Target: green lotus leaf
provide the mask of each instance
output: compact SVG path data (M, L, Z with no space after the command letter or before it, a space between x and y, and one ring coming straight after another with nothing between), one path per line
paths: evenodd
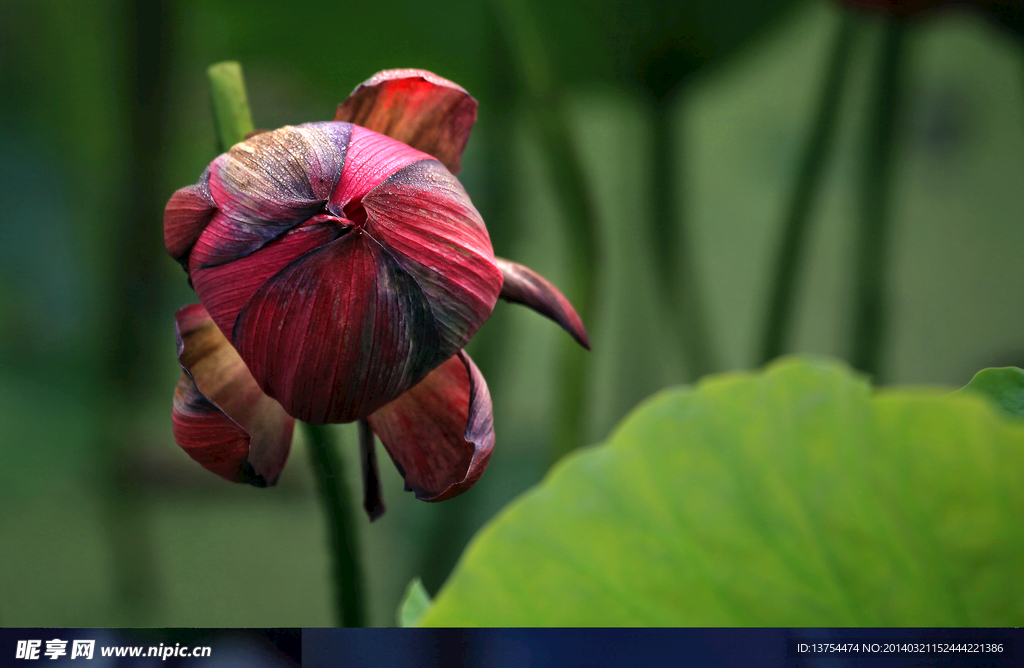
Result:
M542 483L519 498L480 531L420 624L433 626L608 625L679 626L690 625L814 627L867 626L1018 626L1024 618L1024 424L1003 415L979 394L922 389L871 390L867 382L836 361L788 357L758 374L729 374L707 378L695 388L671 389L652 397L625 419L606 444L579 451L563 460Z
M979 392L989 397L1003 411L1016 417L1024 417L1024 370L1014 367L984 369L977 373L968 385L963 388L960 392Z
M431 605L431 600L420 578L417 577L411 580L399 605L396 617L399 627L411 627L416 625Z

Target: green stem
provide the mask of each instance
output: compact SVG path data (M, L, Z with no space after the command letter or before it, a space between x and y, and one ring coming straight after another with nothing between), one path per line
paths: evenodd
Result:
M796 287L803 262L810 224L810 215L820 190L825 165L832 149L844 82L848 76L854 28L854 20L849 11L842 11L821 91L812 132L806 144L795 187L783 227L782 240L776 259L768 312L760 354L760 364L767 363L782 353L791 326Z
M328 523L335 584L338 619L341 626L363 626L365 622L362 573L356 535L356 521L345 483L342 462L337 456L328 431L323 427L306 425L313 455L314 471ZM241 67L237 62L222 62L209 67L208 72L216 127L221 147L226 149L243 140L253 129Z
M872 376L877 385L879 381L880 361L884 331L885 273L888 257L894 146L896 135L899 89L905 30L901 22L890 19L885 23L882 52L879 61L878 79L869 126L862 179L860 232L857 243L852 365Z
M564 110L560 105L552 109L542 105L535 110L547 159L565 217L568 221L569 245L572 261L574 281L566 285L568 294L573 295L572 301L582 321L593 328L596 296L597 232L592 223L597 219L593 204L583 178L580 160L569 139L569 129ZM560 383L557 394L559 406L556 425L553 459L559 458L584 444L589 353L567 337L561 337Z
M123 618L144 623L155 610L159 595L158 568L154 554L151 512L143 487L137 482L140 445L145 440L132 418L148 393L157 364L153 333L156 321L164 315L159 311L164 280L160 259L165 254L155 232L164 204L160 184L164 161L169 91L166 52L173 50L173 36L165 17L173 13L173 2L133 0L121 4L125 53L122 60L125 64L123 102L128 135L123 143L126 169L120 178L121 212L110 234L112 271L109 276L109 309L102 320L107 327L95 359L103 366L97 373L106 387L102 410L107 422L98 434L95 449L102 472L102 513L110 541L113 582L111 598L122 607Z
M336 602L339 627L361 627L365 625L365 607L362 583L363 575L356 535L356 520L346 485L342 459L338 456L328 428L305 424L311 448L313 467L325 513L328 520L327 524L333 563Z
M559 94L545 46L528 3L511 0L497 0L495 9L504 34L508 37L529 105L529 111L539 135L547 169L566 223L575 282L565 290L585 324L593 325L597 268L599 261L598 235L594 200L586 181L578 152L573 144L564 97ZM587 365L584 351L566 342L562 355L554 457L559 457L583 444L584 435Z
M679 143L673 116L675 96L664 99L655 99L652 104L653 204L654 208L653 233L656 280L660 290L662 307L674 330L681 336L683 353L689 377L694 380L713 371L717 366L716 356L713 350L692 242L678 205L680 174L677 158Z
M241 67L239 63L234 61L224 61L210 66L207 71L210 84L212 107L217 135L221 150L226 151L235 144L244 140L254 129Z

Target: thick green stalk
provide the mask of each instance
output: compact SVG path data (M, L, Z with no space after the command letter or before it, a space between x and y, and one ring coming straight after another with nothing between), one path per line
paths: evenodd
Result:
M871 375L877 385L880 373L880 359L885 331L885 282L888 257L894 146L898 119L899 90L905 33L905 25L891 18L884 26L883 44L869 124L862 178L860 230L856 248L856 280L855 285L852 363L854 367Z
M365 604L362 584L363 574L357 542L355 515L345 481L343 460L338 456L328 428L322 426L304 425L309 438L313 467L325 513L328 519L328 530L333 562L333 570L339 627L361 627L365 625Z
M210 84L211 98L216 131L221 150L226 151L235 144L244 140L247 134L251 133L254 129L241 67L239 63L234 61L224 61L210 66L207 71Z
M673 329L681 338L681 347L689 378L695 380L717 369L717 361L711 339L692 241L684 221L680 225L681 213L678 203L680 191L679 142L673 117L676 95L663 99L653 99L651 108L652 128L654 235L653 233L656 280L659 287L662 307Z
M351 501L346 489L342 461L336 454L329 434L324 427L306 425L312 450L314 471L328 524L335 584L335 593L339 623L343 626L363 626L365 621L362 571L356 537L356 524ZM221 62L208 68L215 121L219 141L224 150L243 140L254 129L248 104L241 67L237 62Z
M574 283L563 286L585 324L593 326L597 267L599 262L598 232L596 228L596 206L586 181L578 152L572 142L564 96L559 94L545 46L528 3L514 0L494 0L496 15L510 46L528 102L528 110L540 139L549 178L553 184L567 228ZM584 435L587 365L584 351L569 343L564 343L561 366L554 459L583 444Z
M811 213L820 190L825 165L834 144L835 131L844 83L848 76L855 21L849 11L842 11L834 39L821 91L812 131L807 142L783 228L781 243L776 258L768 311L759 363L764 364L782 354L792 323L792 315L799 275L803 267L803 259L809 234Z
M541 106L534 111L541 131L541 137L564 215L569 222L569 246L574 269L572 276L574 280L564 286L584 324L594 327L598 254L597 243L598 232L594 227L596 211L584 180L579 157L568 136L569 130L564 111L560 106L552 109ZM558 389L558 408L553 456L554 461L585 443L586 408L589 353L568 337L563 336L561 340L560 383Z
M103 409L105 424L97 436L96 449L102 473L101 509L110 541L113 578L112 599L121 605L123 618L144 623L153 612L159 596L158 570L154 559L150 511L144 491L137 479L139 445L144 439L132 419L152 382L153 371L157 367L153 333L158 317L163 278L159 262L164 253L158 228L163 204L160 186L168 103L168 70L165 54L172 49L173 31L164 17L173 13L172 0L153 1L133 0L122 4L120 34L124 35L124 88L120 95L125 114L124 170L119 183L120 212L109 236L111 264L102 348L97 351L98 374L105 386Z

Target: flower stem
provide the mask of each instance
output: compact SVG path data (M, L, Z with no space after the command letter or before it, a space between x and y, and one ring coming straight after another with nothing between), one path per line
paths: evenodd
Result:
M883 47L879 60L878 77L869 124L862 178L861 207L861 222L856 250L856 281L855 285L852 366L871 375L878 383L884 327L885 272L888 256L894 145L897 121L899 88L905 29L901 22L889 18L884 25Z
M655 246L653 250L655 272L663 309L672 329L681 336L681 349L689 378L695 380L717 369L717 359L711 339L703 296L694 259L695 255L691 236L685 220L680 225L681 209L678 205L679 185L678 137L672 114L677 95L662 99L654 99L651 105L652 131L654 232L652 236Z
M843 87L849 71L854 28L854 20L849 11L842 10L822 88L812 132L806 144L796 183L783 228L781 244L776 258L768 311L760 355L760 364L766 363L782 354L791 325L796 288L803 261L808 236L811 212L820 189L824 168L833 145L836 125Z
M98 320L103 323L102 346L95 352L96 374L105 390L99 404L106 422L96 435L95 450L100 467L101 509L110 545L113 582L111 598L120 608L121 618L145 625L157 609L160 595L159 571L153 543L152 510L138 476L141 446L145 441L135 417L151 388L153 370L158 367L152 333L159 318L164 279L160 260L164 252L153 231L163 207L160 183L164 164L169 93L167 52L173 51L173 32L164 17L174 14L173 2L133 0L119 4L123 26L123 54L125 90L132 93L122 99L126 134L123 144L125 170L120 175L118 190L122 195L118 214L109 234L111 272L109 277L106 313Z
M363 578L356 533L356 520L347 488L342 461L338 456L328 428L305 424L311 448L313 467L325 513L328 520L327 524L333 562L336 601L339 626L348 627L361 627L365 625Z
M357 542L355 517L345 483L342 461L337 455L329 433L325 427L306 425L312 451L314 472L328 523L334 573L337 611L340 626L361 627L365 623L363 577ZM241 140L254 129L248 103L241 67L237 62L221 62L208 67L208 74L218 139L225 150Z
M225 151L244 139L254 128L240 64L234 61L224 61L210 66L207 70L210 85L214 120L221 151Z

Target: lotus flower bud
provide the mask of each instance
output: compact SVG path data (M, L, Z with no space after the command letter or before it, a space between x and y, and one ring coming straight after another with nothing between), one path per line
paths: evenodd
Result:
M179 358L184 369L174 413L177 441L206 467L232 479L272 484L288 452L279 435L290 430L292 418L316 424L367 420L419 498L441 500L467 489L483 470L493 444L490 399L482 376L462 349L491 313L499 296L525 304L556 320L584 345L589 345L585 329L569 302L546 280L523 266L495 258L484 222L454 175L476 114L476 103L462 88L430 73L412 69L382 72L355 90L332 121L292 126L253 135L214 160L195 184L175 192L165 209L164 234L167 250L185 269L201 303L178 312Z

